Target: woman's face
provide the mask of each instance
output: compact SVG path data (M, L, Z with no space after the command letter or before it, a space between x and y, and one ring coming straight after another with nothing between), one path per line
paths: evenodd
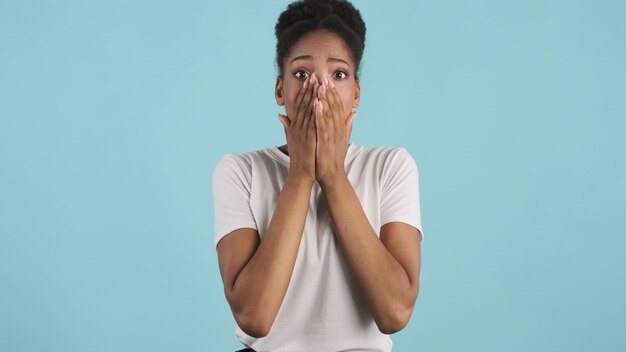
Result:
M360 82L354 78L355 68L349 49L341 37L328 30L318 30L306 34L293 47L283 63L284 78L277 77L275 93L277 105L285 105L286 114L291 120L295 117L297 110L295 103L296 98L302 87L304 81L308 76L315 75L318 81L325 79L332 80L341 98L343 105L342 115L345 120L353 109L357 107L360 99Z

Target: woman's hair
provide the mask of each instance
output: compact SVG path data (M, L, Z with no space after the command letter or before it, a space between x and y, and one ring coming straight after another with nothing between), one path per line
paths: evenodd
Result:
M347 0L298 0L288 5L287 9L281 13L275 26L275 34L277 39L276 50L276 64L278 68L279 76L284 77L283 62L294 44L307 33L320 29L330 30L338 35L343 39L350 49L355 66L355 80L359 77L360 64L365 45L366 26L359 11Z

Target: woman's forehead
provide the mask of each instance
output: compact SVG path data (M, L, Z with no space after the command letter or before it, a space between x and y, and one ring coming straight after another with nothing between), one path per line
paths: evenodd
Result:
M342 38L332 32L326 31L318 31L309 33L296 42L291 49L287 62L290 63L302 59L306 60L321 59L338 62L343 61L351 62L350 52Z

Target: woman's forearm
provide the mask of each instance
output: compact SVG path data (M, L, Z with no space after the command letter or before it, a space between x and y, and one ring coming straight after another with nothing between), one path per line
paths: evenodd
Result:
M380 240L373 229L347 176L342 176L320 183L325 198L328 206L335 233L343 253L374 319L381 331L388 334L395 332L402 323L400 318L411 305L411 283L406 271L387 249Z
M235 313L243 321L247 322L247 326L252 328L257 338L268 334L285 296L292 275L300 244L308 211L311 193L314 181L291 172L286 178L269 225L264 237L255 253L237 277L233 286L233 292L238 308Z

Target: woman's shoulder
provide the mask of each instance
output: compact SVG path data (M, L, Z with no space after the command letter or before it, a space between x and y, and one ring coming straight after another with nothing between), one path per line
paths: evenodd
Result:
M215 167L215 172L225 171L228 172L234 172L239 173L244 172L249 173L251 169L252 163L252 156L249 154L252 152L245 152L231 151L223 154L219 159Z
M248 174L250 174L255 165L266 164L277 158L272 153L271 147L247 151L232 151L224 153L218 161L217 164L216 169L236 169L241 172L242 171Z
M403 146L382 145L380 146L359 146L360 150L354 160L353 167L359 168L365 172L372 172L379 175L383 180L398 174L403 174L408 172L417 173L418 166L416 161L407 148Z
M384 161L393 159L396 160L413 159L412 155L405 147L401 146L379 145L381 146L369 146L359 145L360 152L358 154L367 159L376 159Z

